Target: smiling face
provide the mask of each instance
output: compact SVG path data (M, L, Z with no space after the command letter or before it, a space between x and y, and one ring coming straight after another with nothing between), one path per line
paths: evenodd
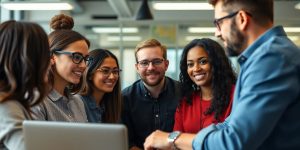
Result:
M201 47L198 46L191 48L187 54L187 72L190 78L196 85L206 87L210 87L211 85L212 76L211 73L211 66L209 62L209 58L207 52Z
M93 90L95 92L100 92L105 93L112 92L119 78L119 68L115 59L111 57L108 57L104 59L102 63L94 73L92 77L93 85L94 85Z
M163 80L165 76L165 73L168 67L168 60L165 60L163 57L163 52L160 47L148 47L140 49L137 53L137 59L138 63L136 65L137 72L139 73L141 80L143 80L144 83L149 86L156 86L160 84ZM151 61L148 66L144 66L140 63L138 62L143 62L146 61ZM152 62L156 62L156 60L164 60L160 63L154 63Z
M71 55L63 54L54 54L52 58L56 69L55 72L55 80L60 82L58 83L60 84L64 84L61 82L65 82L65 84L77 84L79 83L83 73L86 68L86 62L84 61L78 64L76 64L72 61L72 57ZM70 44L64 49L62 50L65 52L76 52L82 54L83 56L87 56L88 54L88 47L87 43L83 40L79 40L81 41L77 41Z

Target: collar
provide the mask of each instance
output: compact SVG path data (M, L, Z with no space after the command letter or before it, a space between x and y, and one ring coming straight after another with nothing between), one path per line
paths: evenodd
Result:
M64 97L66 96L64 96L59 93L54 89L52 89L48 95L48 98L52 101L57 101L63 98ZM67 88L63 91L67 94L67 97L70 97L71 95L68 89ZM70 100L72 99L67 99Z
M263 34L252 44L247 48L244 51L238 58L238 63L239 61L240 65L246 62L247 60L258 48L260 46L270 39L270 37L279 36L287 36L282 26L277 26L273 27L268 30Z
M81 96L86 100L86 102L89 107L90 108L94 109L98 108L98 107L95 100L93 96L89 95L85 96Z
M139 85L139 86L141 90L143 96L148 97L152 97L150 92L149 91L145 86L143 81L141 79ZM167 90L167 86L169 81L167 77L165 77L163 90L161 91L159 95L160 95L166 91Z

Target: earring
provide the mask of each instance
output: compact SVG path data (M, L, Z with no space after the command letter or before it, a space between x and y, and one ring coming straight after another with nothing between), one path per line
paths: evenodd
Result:
M197 85L196 84L192 84L192 87L194 91L197 91Z

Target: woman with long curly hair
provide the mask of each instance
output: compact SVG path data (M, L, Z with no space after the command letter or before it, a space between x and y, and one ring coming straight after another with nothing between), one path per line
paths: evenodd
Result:
M196 133L203 128L213 123L223 122L228 115L230 114L233 96L234 86L236 81L236 77L230 62L221 46L216 42L207 38L195 39L185 46L182 55L180 63L180 81L183 87L183 95L184 97L181 101L175 115L175 121L174 130L189 133Z

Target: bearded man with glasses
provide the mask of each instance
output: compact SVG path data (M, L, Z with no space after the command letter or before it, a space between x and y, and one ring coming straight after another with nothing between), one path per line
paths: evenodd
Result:
M282 26L274 26L273 0L208 0L215 8L215 19L214 23L217 28L215 35L222 40L229 54L237 55L240 66L240 71L236 85L232 109L231 114L223 123L211 125L195 134L182 134L171 143L167 141L169 134L164 132L158 131L151 134L147 139L144 145L146 150L153 149L169 149L173 144L180 149L213 150L253 150L258 149L267 150L300 149L300 120L298 114L300 114L300 50L288 37Z
M181 97L181 92L179 82L165 76L169 63L167 59L167 51L165 46L161 45L161 43L154 39L149 39L138 44L135 51L136 64L135 67L140 77L140 79L122 91L123 103L124 103L123 108L122 119L123 123L127 126L129 135L129 147L131 150L138 149L143 149L143 144L146 137L152 132L159 129L168 132L172 131L174 123L174 116L176 108Z

